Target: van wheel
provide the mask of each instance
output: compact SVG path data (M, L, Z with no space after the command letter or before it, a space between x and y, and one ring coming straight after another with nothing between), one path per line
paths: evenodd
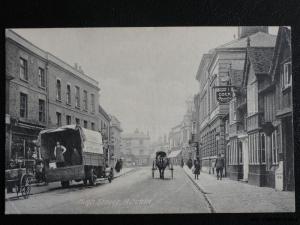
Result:
M70 185L69 181L61 181L61 184L63 188L69 187L69 183Z
M97 178L94 172L94 169L91 169L89 173L89 183L91 186L95 186L96 184L96 180Z
M84 186L85 185L87 185L87 179L83 179Z

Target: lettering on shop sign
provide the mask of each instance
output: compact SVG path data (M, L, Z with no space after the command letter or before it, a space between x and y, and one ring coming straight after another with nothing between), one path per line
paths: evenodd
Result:
M223 103L227 103L232 99L233 95L232 90L231 92L231 88L220 88L216 93L216 97L218 102Z

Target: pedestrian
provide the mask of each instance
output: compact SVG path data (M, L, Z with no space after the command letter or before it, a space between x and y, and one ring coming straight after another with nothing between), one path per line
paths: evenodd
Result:
M57 143L54 149L54 154L56 161L56 166L59 167L64 167L65 163L64 154L66 152L66 148L62 145L61 146L60 142L57 142Z
M224 162L224 158L220 156L222 155L219 153L217 158L215 162L215 166L217 174L217 179L221 178L219 179L222 180L222 177L224 165L225 164Z
M200 179L198 177L200 173L200 161L198 157L196 161L195 159L194 165L194 169L195 179Z

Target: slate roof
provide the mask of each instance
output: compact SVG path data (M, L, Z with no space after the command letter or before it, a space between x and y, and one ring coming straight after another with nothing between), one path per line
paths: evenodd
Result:
M251 63L256 74L263 74L261 73L267 74L269 71L272 61L274 50L273 46L272 48L259 47L261 48L255 47L248 47L247 50L248 59L249 59Z
M217 47L216 49L220 49L220 50L224 49L233 48L246 48L247 46L247 38L249 37L251 42L251 46L254 47L274 47L276 42L276 35L273 35L262 32L258 32L256 33L251 35L243 38L234 40L230 42Z

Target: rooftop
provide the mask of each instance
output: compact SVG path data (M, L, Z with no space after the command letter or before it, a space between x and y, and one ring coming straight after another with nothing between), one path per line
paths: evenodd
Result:
M237 39L222 45L217 47L216 49L218 50L227 49L242 48L246 48L247 46L247 38L249 37L251 42L251 46L254 47L274 47L275 45L276 39L276 35L273 35L262 32L258 32L256 33L251 35L240 39Z
M273 56L274 48L267 48L259 47L261 48L252 47L248 47L247 50L248 59L249 59L251 63L256 74L260 74L265 73L266 75L269 71L272 61Z

